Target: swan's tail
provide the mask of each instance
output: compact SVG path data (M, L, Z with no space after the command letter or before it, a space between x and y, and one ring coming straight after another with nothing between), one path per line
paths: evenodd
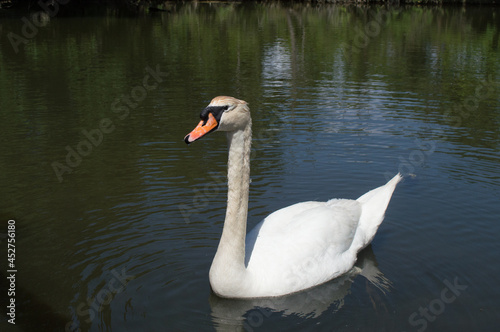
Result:
M351 247L359 251L368 245L374 237L379 226L383 220L386 210L397 184L402 180L402 176L399 173L384 185L368 192L357 199L358 202L362 204L362 211L357 230Z

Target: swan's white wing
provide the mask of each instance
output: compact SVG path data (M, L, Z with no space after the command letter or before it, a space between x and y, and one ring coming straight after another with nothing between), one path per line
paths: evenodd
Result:
M260 287L263 292L279 292L283 289L294 290L299 290L317 285L345 272L351 268L355 261L355 252L354 258L346 254L351 246L361 213L361 204L353 200L331 200L327 202L303 202L279 210L271 214L259 224L246 236L246 261L248 273L258 280L251 283Z

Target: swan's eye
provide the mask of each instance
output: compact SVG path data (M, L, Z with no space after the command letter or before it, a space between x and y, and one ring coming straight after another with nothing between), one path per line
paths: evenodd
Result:
M209 113L213 113L212 114L219 122L222 115L222 113L230 108L227 104L226 106L209 106L204 109L200 114L200 118L205 122L209 119L208 118Z

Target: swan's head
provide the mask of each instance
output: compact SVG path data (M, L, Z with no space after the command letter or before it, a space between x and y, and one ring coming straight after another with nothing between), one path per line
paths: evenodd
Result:
M206 108L201 112L200 116L201 120L195 129L185 136L184 141L189 144L214 131L236 131L245 129L250 122L250 113L248 105L245 101L226 96L220 96L214 98Z

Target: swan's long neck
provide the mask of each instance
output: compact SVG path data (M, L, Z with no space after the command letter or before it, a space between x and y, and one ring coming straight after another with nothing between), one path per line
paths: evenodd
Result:
M251 130L251 122L249 122L245 129L227 133L229 149L228 166L228 198L226 214L223 230L217 252L214 259L210 272L210 278L212 286L217 293L224 292L217 287L231 287L230 283L235 283L239 281L244 277L245 267L245 243L247 219L250 172ZM218 286L220 280L223 285ZM241 283L236 286L241 287Z

